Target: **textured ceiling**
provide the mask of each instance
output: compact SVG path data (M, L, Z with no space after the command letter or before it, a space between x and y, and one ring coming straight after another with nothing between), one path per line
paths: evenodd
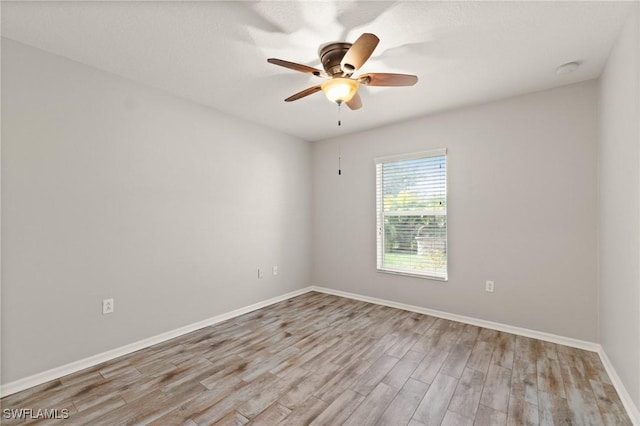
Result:
M311 2L275 1L241 2L83 2L2 2L2 35L12 39L169 92L228 113L311 141L371 128L425 114L596 78L599 74L629 10L629 2L395 2L331 1ZM338 109L319 93L289 104L282 99L322 80L266 63L270 56L319 67L318 46L330 41L353 41L363 32L373 32L381 38L379 46L360 72L395 72L416 74L420 78L416 86L405 88L360 87L364 107L359 111L341 110L342 127L337 127ZM559 76L554 73L557 65L576 60L583 64L575 73Z

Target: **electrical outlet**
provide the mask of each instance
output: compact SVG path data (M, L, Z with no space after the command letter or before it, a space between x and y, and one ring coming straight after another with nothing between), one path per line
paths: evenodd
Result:
M486 282L485 289L486 292L494 292L494 282L492 281L487 280Z
M258 279L262 279L264 277L264 273L262 268L258 268Z
M102 302L102 313L105 314L109 314L114 312L114 300L115 299L112 298L108 299L104 299Z
M276 265L272 267L272 273L274 276L278 275L278 266Z

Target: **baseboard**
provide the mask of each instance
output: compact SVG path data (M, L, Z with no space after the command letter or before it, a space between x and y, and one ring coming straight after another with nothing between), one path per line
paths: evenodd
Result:
M435 310L377 298L316 286L310 286L313 291L339 296L371 303L428 315L436 317L486 328L523 336L586 350L593 352L598 352L601 346L596 343L537 331L489 321Z
M145 348L221 322L285 300L311 291L311 287L301 289L219 315L148 338L71 363L58 367L21 379L0 386L0 396L4 397L12 394L62 377L69 374L79 371Z
M640 409L634 402L612 364L603 348L601 346L598 353L607 373L613 384L632 422L636 426L640 426Z

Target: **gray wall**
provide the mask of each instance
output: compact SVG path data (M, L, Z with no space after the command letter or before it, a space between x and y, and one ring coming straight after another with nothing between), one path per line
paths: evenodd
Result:
M612 52L599 82L600 131L598 157L599 161L599 222L600 342L637 407L640 407L640 81L640 5L635 4L633 13L628 19Z
M313 144L313 249L312 282L317 285L590 341L597 341L596 221L596 84L591 81L557 89L413 120L404 123ZM448 147L448 167L449 281L445 282L376 273L375 185L374 157L421 151L438 147ZM496 290L494 294L484 292L484 282L489 279L495 281ZM342 176L337 175L339 146L342 154Z
M2 55L2 381L6 383L309 285L310 257L310 148L307 142L238 120L158 91L3 38ZM115 297L115 314L101 315L101 299ZM256 267L268 269L263 280L257 280ZM279 265L279 276L270 276L271 265Z

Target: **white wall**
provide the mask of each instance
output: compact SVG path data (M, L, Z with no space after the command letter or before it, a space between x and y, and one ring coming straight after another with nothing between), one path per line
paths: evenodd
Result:
M599 81L600 132L598 149L599 183L598 187L599 223L600 339L604 349L637 407L640 407L640 81L640 5L636 3L611 53L605 69Z
M2 39L2 380L6 383L309 285L310 255L310 148L307 142L253 125L118 77L8 40ZM279 276L257 280L256 267L270 268L279 265ZM115 314L101 315L101 299L115 297Z
M596 221L596 85L591 81L483 105L421 118L404 123L313 144L313 248L312 281L315 285L405 303L589 341L597 341ZM448 147L449 282L444 282L376 273L376 250L374 157L421 151L438 147ZM483 290L487 279L495 280L496 290L492 295ZM342 155L342 176L337 175L339 145ZM342 125L347 126L349 118L344 116Z

